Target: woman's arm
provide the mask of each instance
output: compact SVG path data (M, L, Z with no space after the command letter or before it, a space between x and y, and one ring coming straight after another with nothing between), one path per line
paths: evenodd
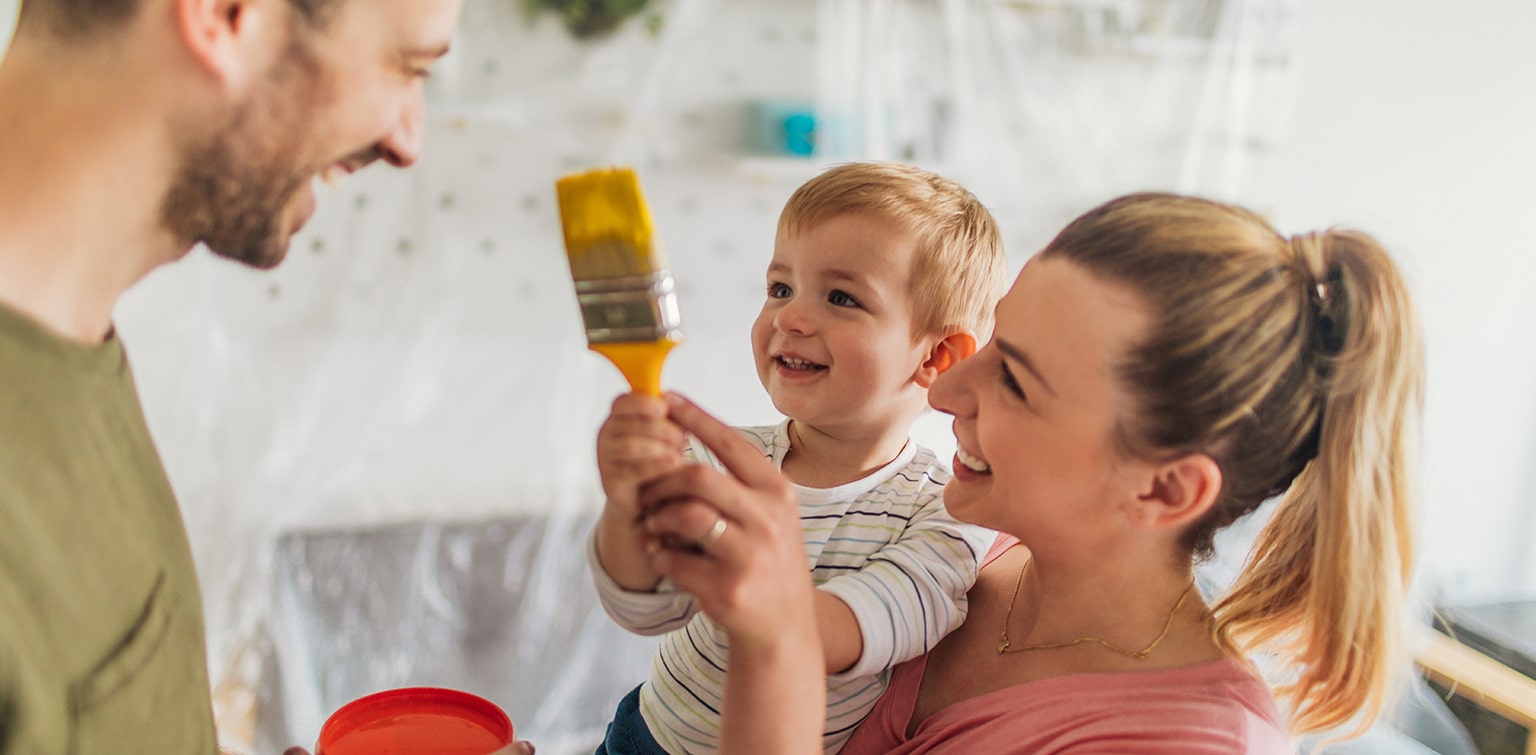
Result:
M826 717L824 662L814 623L790 622L768 642L751 643L732 641L723 708L720 752L773 755L785 753L822 753L822 730Z
M700 608L727 632L731 646L722 719L721 752L748 754L822 753L821 736L825 718L825 668L817 626L813 587L806 563L795 492L772 465L743 437L680 396L667 395L671 418L711 450L730 473L723 474L697 464L670 473L642 487L640 498L654 568L697 598ZM674 545L707 542L703 549Z

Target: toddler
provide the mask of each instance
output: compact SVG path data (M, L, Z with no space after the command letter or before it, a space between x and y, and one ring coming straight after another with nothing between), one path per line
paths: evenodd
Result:
M991 329L993 310L1005 287L1006 264L995 220L969 191L932 173L900 164L858 163L833 167L796 190L782 212L766 279L766 299L750 334L760 380L785 422L741 429L797 488L808 567L817 589L817 617L829 677L824 750L835 753L883 693L892 666L928 651L966 615L966 595L994 533L954 521L943 509L941 490L950 477L949 467L909 438L911 426L927 407L927 388L940 373L972 354ZM674 754L716 752L727 655L725 636L692 602L650 569L636 498L641 484L689 460L721 466L666 419L662 401L630 394L619 399L599 434L599 465L607 500L588 552L603 606L620 625L640 634L665 634L649 679L622 701L598 755L665 752ZM720 525L699 539L705 550L720 534Z

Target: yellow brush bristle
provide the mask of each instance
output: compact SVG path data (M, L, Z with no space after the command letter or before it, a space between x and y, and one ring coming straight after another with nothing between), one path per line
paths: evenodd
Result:
M574 280L586 280L647 274L665 267L652 243L653 234L651 217L640 190L637 176L631 168L603 168L562 177L556 185L566 245Z
M674 283L653 240L652 223L634 171L628 168L604 168L564 177L556 185L567 252L590 348L613 360L638 394L660 395L660 372L666 355L682 339Z

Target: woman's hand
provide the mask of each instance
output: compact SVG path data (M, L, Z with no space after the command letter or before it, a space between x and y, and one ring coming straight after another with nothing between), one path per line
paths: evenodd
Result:
M669 417L711 449L729 471L728 476L703 465L690 465L664 475L641 487L639 499L653 567L698 599L700 609L730 634L735 649L740 643L772 638L784 622L813 616L812 589L800 525L797 498L790 484L739 432L714 419L686 399L669 394Z
M729 471L727 476L703 465L691 465L666 474L642 487L639 495L653 568L693 595L704 613L727 632L731 645L722 719L721 751L744 755L755 753L820 753L825 710L825 670L814 605L814 590L804 549L796 495L792 487L760 452L738 433L679 396L668 393L669 417L710 449Z

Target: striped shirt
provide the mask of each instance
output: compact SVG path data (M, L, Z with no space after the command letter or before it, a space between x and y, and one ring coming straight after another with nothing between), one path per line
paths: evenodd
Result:
M816 585L847 603L857 619L862 637L862 655L849 670L828 677L828 707L823 739L825 752L835 754L868 713L887 685L892 666L925 653L964 620L967 594L994 533L950 519L940 498L951 473L930 450L909 442L896 459L866 478L830 489L797 487L808 566ZM640 708L652 735L672 755L716 752L728 649L725 633L698 609L694 600L664 579L655 592L625 592L600 568L593 540L588 549L594 578L605 609L621 626L643 635L666 634L654 660L651 677L640 689ZM787 421L778 425L740 429L778 468L789 448ZM697 443L689 454L719 469L721 464Z

